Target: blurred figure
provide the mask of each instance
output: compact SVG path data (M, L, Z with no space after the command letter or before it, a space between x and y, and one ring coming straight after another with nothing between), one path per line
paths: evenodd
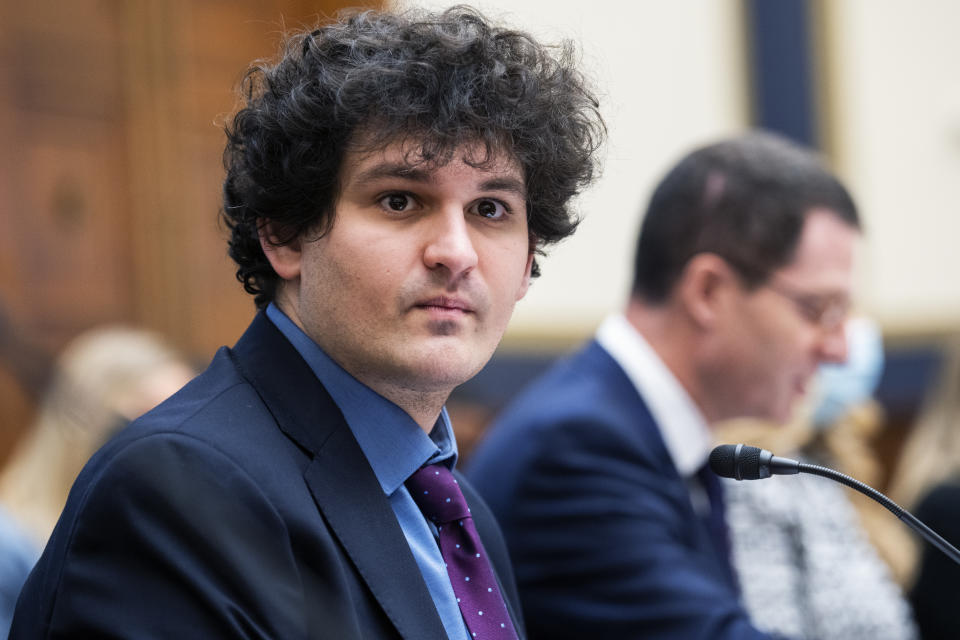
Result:
M35 424L26 432L0 475L0 636L6 633L19 589L49 536L65 504L71 485L88 458L116 431L163 400L186 383L193 375L190 366L155 334L118 325L90 330L71 341L56 361L50 384L41 397Z
M638 238L633 289L622 313L610 316L585 348L556 364L512 402L474 453L468 474L496 514L507 538L531 638L741 639L770 637L753 626L741 600L729 553L722 485L706 465L714 439L715 423L746 415L783 423L821 363L846 359L845 322L851 298L854 250L860 236L858 215L850 194L813 153L779 137L756 132L703 147L687 155L665 175L651 197Z
M6 638L12 619L13 612L19 592L37 557L38 551L35 545L28 537L9 512L0 506L0 638Z
M954 342L949 349L939 382L929 396L904 446L889 492L891 499L910 511L954 546L960 546L960 342ZM912 569L910 598L924 640L954 639L960 636L960 567L940 551L925 543L916 540L904 562Z
M725 481L734 562L742 585L744 602L756 626L797 639L842 640L905 640L917 637L908 603L872 544L849 497L853 492L828 479L802 475L771 478L762 482ZM871 398L883 369L883 344L877 325L865 318L855 318L846 323L849 357L845 364L825 364L820 367L809 399L792 422L779 429L765 421L736 421L717 426L718 441L747 443L807 462L836 468L870 484L875 481L879 470L866 439L879 425L883 413ZM875 505L886 512L887 531L904 543L906 534L901 523L880 505Z

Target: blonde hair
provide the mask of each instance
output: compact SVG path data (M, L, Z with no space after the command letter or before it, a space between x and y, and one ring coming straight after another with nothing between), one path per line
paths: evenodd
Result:
M70 342L57 359L50 384L41 398L36 420L20 441L0 476L0 500L38 545L44 545L65 503L70 487L86 461L119 427L148 410L182 385L192 376L192 371L182 358L158 336L146 331L120 326L107 326L85 332Z
M960 338L954 338L946 348L944 365L938 382L925 401L916 422L913 426L901 451L898 464L890 484L889 494L892 499L905 508L914 508L930 489L960 470Z
M944 362L938 381L926 398L916 420L902 448L888 487L887 495L898 504L908 510L915 509L924 496L939 483L960 472L960 337L955 337L946 345ZM900 546L899 570L905 585L913 582L921 551L921 542L913 536L909 543Z

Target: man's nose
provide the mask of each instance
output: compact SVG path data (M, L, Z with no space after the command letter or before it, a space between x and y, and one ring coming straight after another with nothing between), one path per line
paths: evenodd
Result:
M823 329L820 341L820 361L841 364L847 361L848 355L848 346L845 328L845 323L840 322L837 326Z
M439 211L428 219L428 236L423 258L426 266L432 270L443 268L447 269L455 279L471 270L478 264L478 257L469 226L462 208L452 206Z

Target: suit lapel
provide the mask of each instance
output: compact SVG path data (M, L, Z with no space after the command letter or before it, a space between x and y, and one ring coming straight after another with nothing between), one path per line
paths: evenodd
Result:
M280 429L312 457L304 477L317 505L373 595L403 637L412 640L447 637L439 615L393 511L375 475L337 406L300 355L273 324L261 312L233 350L234 359L244 376L251 382L274 416Z
M595 339L588 348L588 357L595 361L599 376L604 376L607 388L618 389L623 398L633 403L631 414L636 417L632 425L642 430L644 446L650 451L648 461L652 468L657 468L665 480L665 490L672 496L682 516L690 525L684 528L689 544L700 553L711 569L739 593L739 587L735 573L729 559L718 550L705 523L695 510L692 503L687 479L680 475L667 448L661 429L639 391L620 366Z
M316 501L331 527L377 600L403 637L412 640L428 638L445 638L446 634L436 609L393 511L374 474L349 430L345 426L328 439L308 469L305 478Z

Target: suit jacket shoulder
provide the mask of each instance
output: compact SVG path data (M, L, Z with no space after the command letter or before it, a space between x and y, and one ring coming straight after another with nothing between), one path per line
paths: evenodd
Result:
M200 637L263 638L445 638L442 624L388 501L337 407L298 354L269 321L260 315L233 349L221 349L207 370L167 402L134 423L96 454L78 478L53 537L20 597L11 638L135 636L139 638Z
M513 562L530 638L632 637L694 639L755 638L766 637L754 630L729 583L691 503L689 489L671 462L658 428L641 396L616 362L595 341L558 363L505 410L475 453L467 473L501 522Z

